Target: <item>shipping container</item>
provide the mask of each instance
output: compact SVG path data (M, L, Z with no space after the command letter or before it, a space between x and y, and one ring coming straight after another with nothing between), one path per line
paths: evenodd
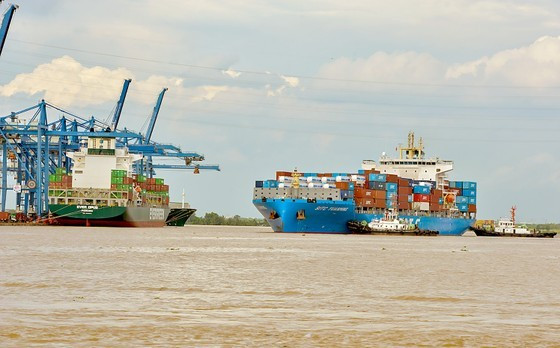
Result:
M349 182L336 182L335 184L336 188L344 190L348 190L349 188Z
M463 189L463 196L472 197L476 197L476 190L468 189Z
M355 204L360 207L374 207L375 205L375 200L372 198L355 198Z
M369 174L369 181L372 182L386 182L386 175L384 174L376 174L373 173Z
M457 204L457 207L459 211L464 212L468 212L469 205L467 204L469 203L463 203L461 204Z
M438 212L443 210L443 206L439 204L435 203L430 203L430 207L429 210L432 211Z
M430 186L422 186L418 185L413 187L413 193L416 194L429 194L430 192Z
M324 183L335 183L336 181L336 179L332 177L321 177L321 182Z
M263 186L263 181L256 181L255 183L255 187L262 188Z
M413 193L413 188L411 187L405 186L407 187L399 186L398 189L399 196L401 194L405 194L409 195Z
M416 202L430 202L430 195L428 194L419 194L415 193L413 196L413 201Z
M464 203L468 204L469 202L469 197L463 196L457 196L456 199L456 203L459 204L466 204Z
M370 182L369 185L370 185L369 187L370 189L381 190L385 191L386 189L386 183L384 182Z
M386 174L386 182L389 182L397 184L399 180L399 177L397 175L393 174Z
M476 205L477 204L476 201L476 197L468 197L468 203L472 205Z
M467 189L471 189L476 190L477 186L477 183L475 182L468 182L464 181L466 182L462 182L462 187L460 188Z
M357 198L373 198L374 190L362 188L355 188L354 192L354 196Z
M415 210L425 211L429 211L430 207L430 203L428 202L415 202L413 203L412 204L412 209Z
M399 178L398 182L398 186L401 187L408 187L410 185L408 180L403 178Z
M471 213L476 213L477 211L476 205L472 204L469 204L468 207L468 212Z
M389 200L393 199L393 197L396 197L398 195L397 192L386 191L386 199Z
M386 184L386 190L389 191L393 192L397 192L398 186L396 183L388 182Z
M398 194L397 198L398 200L398 202L402 202L407 203L409 202L409 195L405 194Z
M399 200L398 205L398 209L401 210L410 210L411 208L411 204L408 202L400 202Z

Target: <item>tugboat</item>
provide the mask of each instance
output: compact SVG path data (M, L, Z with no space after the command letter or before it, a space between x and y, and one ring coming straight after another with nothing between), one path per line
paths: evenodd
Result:
M384 217L380 219L373 219L369 224L365 221L358 221L354 220L348 221L347 226L351 233L357 234L407 235L411 235L434 236L439 235L438 231L423 230L419 229L417 225L398 218L394 211L386 211Z
M487 220L477 221L474 226L470 228L477 236L504 237L522 237L545 238L553 238L558 233L554 232L542 232L534 229L530 230L524 227L520 227L515 224L516 207L514 205L510 211L511 215L510 219L501 219L496 222Z

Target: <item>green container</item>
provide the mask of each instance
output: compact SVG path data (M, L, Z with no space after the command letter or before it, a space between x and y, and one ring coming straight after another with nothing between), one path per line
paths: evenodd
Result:
M57 174L56 176L55 174L55 178L54 182L62 182L62 175Z
M49 182L55 182L56 180L56 175L54 174L50 174L49 177Z
M146 180L145 176L141 175L138 175L137 180L140 183L144 183Z
M155 181L156 185L163 185L164 183L164 179L159 178L155 178Z
M61 168L56 168L55 173L58 175L62 175L66 174L66 172L65 168L59 167Z

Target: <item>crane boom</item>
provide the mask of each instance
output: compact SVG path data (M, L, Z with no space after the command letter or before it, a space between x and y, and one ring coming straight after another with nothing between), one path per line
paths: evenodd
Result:
M7 36L10 24L16 9L18 8L18 6L12 4L7 11L4 16L0 28L0 55L1 55Z
M145 143L149 143L150 140L154 129L155 125L159 112L165 92L169 89L165 87L159 95L155 106L146 132L145 139Z
M131 84L131 79L125 79L120 97L117 103L111 124L111 128L114 132L115 131L118 125L123 108L128 89L130 82Z

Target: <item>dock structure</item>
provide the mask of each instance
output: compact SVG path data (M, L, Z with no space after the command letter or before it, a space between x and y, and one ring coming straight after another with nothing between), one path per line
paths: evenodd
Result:
M55 173L56 168L65 168L69 173L73 165L73 160L68 154L87 146L89 137L114 137L116 141L116 148L126 147L130 153L138 154L143 157L133 165L135 174L153 178L157 169L191 170L197 173L201 170L220 170L219 165L205 165L201 163L205 160L204 155L195 151L184 151L178 146L156 142L151 139L156 123L166 88L159 95L145 133L129 130L118 126L129 85L132 80L125 80L111 123L107 123L94 117L81 117L51 104L44 100L33 106L0 117L0 162L1 168L0 189L1 211L5 213L8 192L13 191L16 196L15 210L23 215L40 218L48 215L49 191L49 175ZM177 159L177 164L156 162L162 158ZM51 111L60 116L53 119L48 116Z
M2 20L0 24L0 55L1 55L7 36L8 32L13 16L15 12L18 7L17 5L11 4L8 9L3 16ZM0 0L0 6L1 4L3 0Z

